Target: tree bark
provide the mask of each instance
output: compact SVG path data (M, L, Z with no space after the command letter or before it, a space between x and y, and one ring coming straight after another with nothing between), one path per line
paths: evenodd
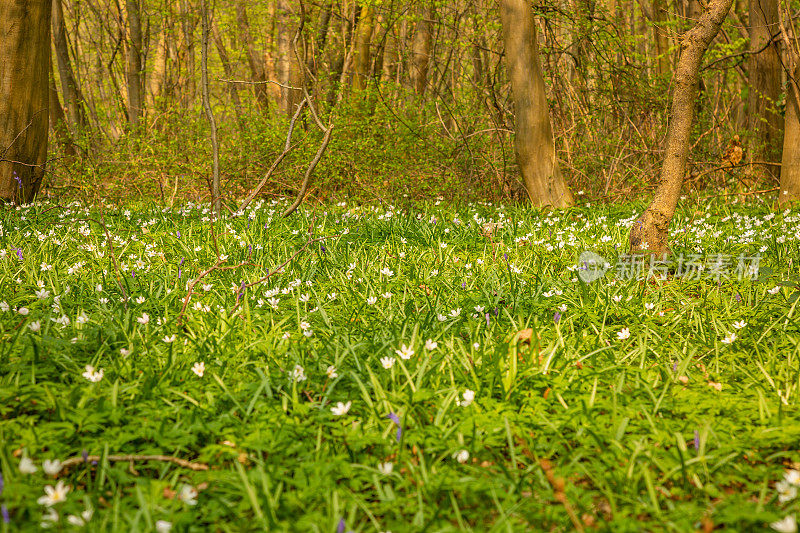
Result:
M428 73L432 43L432 26L435 13L433 4L430 4L422 10L420 20L417 22L413 39L411 46L411 66L410 75L413 88L415 92L418 96L423 96L426 90L428 83Z
M148 83L149 89L147 96L149 107L154 108L162 96L166 82L167 70L169 58L171 26L169 19L170 15L170 11L165 11L163 23L153 64L153 69Z
M67 164L71 163L77 156L77 152L68 126L67 119L60 102L51 63L49 81L49 125L54 134L56 142L62 146Z
M659 255L669 253L668 242L668 227L676 209L686 169L695 104L699 82L699 71L704 53L717 34L734 0L711 0L707 8L701 15L696 25L683 35L680 45L681 51L675 74L675 86L672 99L671 114L666 140L665 157L652 203L633 225L630 235L630 253L646 252Z
M568 207L575 203L561 172L557 159L544 82L539 64L535 20L527 0L500 0L500 12L505 50L515 109L515 145L516 157L530 200L537 206Z
M369 4L365 4L361 9L361 14L357 29L355 48L355 57L353 83L353 90L360 91L366 88L370 72L371 52L371 41L374 28L374 8Z
M0 3L0 179L0 200L9 200L13 202L28 202L33 199L43 180L47 154L49 111L49 83L52 4L50 0L5 0Z
M800 82L800 60L790 78L787 89L785 119L785 129L783 143L783 150L781 163L779 205L784 207L800 202L800 91L798 86Z
M751 134L748 153L750 161L760 161L775 162L779 161L783 132L783 121L777 108L777 104L781 91L782 67L777 43L772 39L779 34L778 0L749 0L749 28L750 38L748 112L748 130ZM750 165L745 185L753 185L766 178L777 178L779 173L778 167L771 165Z
M233 79L235 75L225 44L216 23L212 24L212 34L223 68L226 78ZM245 130L245 124L242 117L242 105L240 100L236 83L229 83L228 86L237 122L241 131Z
M293 37L295 32L294 13L288 0L278 0L276 10L277 55L276 62L276 73L281 84L281 106L286 116L293 116L296 106L302 98L302 91L297 89L301 74L292 46Z
M247 3L243 0L239 0L236 5L237 22L241 36L247 51L247 61L251 74L251 78L254 83L253 88L259 107L265 115L269 115L269 96L268 92L265 62L262 55L257 52L253 41L246 7Z
M84 128L86 124L86 118L82 104L82 99L70 60L61 0L52 0L52 20L53 42L62 92L70 125L74 128Z
M141 17L139 0L126 0L126 10L128 21L127 67L126 72L128 103L128 115L129 123L133 126L137 126L143 113L142 54L142 42Z

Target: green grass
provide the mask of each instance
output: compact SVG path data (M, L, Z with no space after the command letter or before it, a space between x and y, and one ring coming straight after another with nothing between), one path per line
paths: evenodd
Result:
M758 530L798 510L797 499L779 502L775 484L800 461L797 267L800 214L718 204L682 211L673 226L674 252L762 256L759 279L641 281L607 277L586 285L573 267L584 249L615 259L639 205L583 207L551 214L491 205L326 206L280 219L281 205L265 203L217 223L213 234L206 206L165 209L155 205L95 208L46 204L0 211L0 463L5 485L0 500L10 514L0 531L37 530L47 507L36 502L58 480L72 487L64 501L54 505L62 529L71 530L66 518L91 507L90 531L153 531L158 521L171 522L174 531L336 531L342 520L347 531L572 531L568 508L593 531L693 530L704 520L739 531ZM166 461L114 461L119 454L166 455L209 466L200 472ZM42 471L43 460L79 457L86 452L100 460L71 464L52 477ZM199 281L181 317L188 284L216 263L215 245L225 262ZM564 479L564 498L555 491L539 461L550 460L554 477ZM300 249L293 261L262 283L240 289L263 278ZM31 459L39 471L26 475L18 469L23 456ZM83 376L87 364L104 372L96 383ZM488 222L504 223L490 238L481 227ZM177 496L197 487L196 504ZM331 412L339 403L353 402L345 415ZM467 389L475 393L472 404L460 405ZM397 353L405 345L415 352L406 360ZM206 366L201 378L191 368L200 361ZM290 379L298 365L306 380ZM380 360L395 357L390 370Z

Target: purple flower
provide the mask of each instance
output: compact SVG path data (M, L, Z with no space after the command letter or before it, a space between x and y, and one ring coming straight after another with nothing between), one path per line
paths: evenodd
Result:
M183 264L185 260L185 259L186 258L182 257L180 263L179 261L179 266L180 268Z
M741 302L741 297L739 293L737 292L735 296L737 302Z
M485 313L485 318L487 326L487 328L490 324L490 317L489 313Z
M132 270L131 273L132 278L135 278L135 271Z
M346 525L345 521L342 517L337 526L337 533L344 533L345 531Z
M694 444L695 450L699 450L700 443L699 432L700 431L696 430L694 432Z
M176 233L177 237L180 238L181 238L181 234L179 230Z
M556 324L560 322L561 316L562 316L560 312L556 311L553 319Z
M402 428L400 420L397 414L391 412L387 415L387 419L388 418L394 422L397 426L398 427L396 435L396 439L399 443L400 442L402 434Z
M1 472L0 475L0 495L2 495L4 487L4 479Z
M463 281L461 285L462 289L465 289L466 287L466 283L464 282Z
M2 515L2 519L6 524L10 523L10 519L9 512L6 506L3 504L4 505L0 505L0 515Z
M237 304L242 297L244 293L245 286L245 282L244 279L241 283L238 295L237 296Z
M674 363L672 368L673 372L677 372L678 368L678 362L677 359Z
M22 248L16 248L13 250L16 250L18 259L21 261L23 260L23 253Z
M18 188L21 189L23 186L22 180L19 177L16 172L15 170L13 173L13 176L15 180L18 184Z
M179 269L177 277L179 279L181 279L181 276L182 270L179 266Z
M81 453L81 454L82 457L85 463L86 461L87 463L89 454L87 449L83 449Z
M506 253L504 253L504 259L507 263L508 259L508 254Z

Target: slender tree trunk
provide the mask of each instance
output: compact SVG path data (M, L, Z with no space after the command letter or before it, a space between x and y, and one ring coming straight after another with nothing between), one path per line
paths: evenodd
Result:
M127 67L126 71L128 104L128 118L131 126L137 126L143 114L142 73L142 40L140 4L138 0L126 0L126 8L128 25Z
M671 58L669 54L669 45L668 34L669 30L667 26L669 21L668 14L668 4L667 0L653 0L652 6L653 14L653 27L655 46L657 56L657 73L661 76L667 76L671 74Z
M751 134L748 153L750 161L760 161L775 162L779 161L783 132L783 121L777 108L777 104L781 91L782 67L777 44L772 37L779 34L778 0L750 0L749 7L750 54L749 58L748 129ZM765 178L777 178L779 174L778 167L770 165L751 165L749 169L746 184L752 185Z
M423 96L426 90L428 83L428 73L433 34L432 27L435 14L434 6L430 3L420 12L421 18L417 23L415 28L413 40L411 46L411 69L410 73L412 85L415 92L418 96Z
M556 156L554 137L550 120L545 87L539 64L535 19L527 0L500 0L500 13L506 58L515 106L515 147L517 160L529 197L535 206L567 207L575 203L562 175Z
M294 113L296 104L300 102L302 92L297 88L301 78L300 67L297 62L292 44L296 28L294 11L289 0L278 0L276 10L276 27L277 47L276 70L280 83L284 85L281 89L281 106L285 114L291 117Z
M235 74L232 66L223 39L215 22L212 26L212 34L223 68L226 77L230 79L234 78ZM243 132L245 125L241 113L242 106L238 92L237 84L233 83L228 84L229 91L234 108L236 118L240 128Z
M53 42L62 91L69 118L69 122L72 127L80 129L86 127L86 118L82 104L82 99L70 60L61 0L53 0L52 19Z
M251 75L251 79L254 83L253 88L256 99L260 108L265 115L269 115L269 97L267 83L265 63L263 55L258 53L255 46L250 29L250 25L246 7L248 3L244 0L239 0L236 5L237 21L239 31L247 51L247 60Z
M169 41L171 33L169 19L169 11L165 12L162 29L153 63L153 70L148 82L149 88L147 95L149 107L155 108L157 103L162 96L166 82L170 45Z
M734 0L711 0L695 26L682 36L680 57L676 70L670 121L668 128L664 161L652 203L633 225L630 235L630 248L632 253L646 252L656 254L668 254L668 227L676 209L686 169L694 111L699 83L699 71L704 53L717 34Z
M49 81L49 125L54 134L56 141L63 149L67 164L71 163L77 155L77 152L68 126L67 119L60 102L51 63Z
M800 82L800 58L796 58L797 66L790 76L787 90L785 118L785 130L783 142L783 150L781 163L779 204L781 207L800 202L800 92L799 88Z
M353 80L353 89L359 91L366 88L370 72L371 56L371 41L374 28L374 9L371 4L365 4L361 9L361 14L357 29L355 48L355 65Z
M197 23L197 19L195 18L193 0L181 0L179 5L181 17L182 38L179 55L182 59L182 69L178 80L180 99L186 107L191 107L195 104L196 93L195 66L196 68L195 53L195 43L194 34Z
M208 4L209 0L200 0L201 6L201 23L202 27L201 48L201 88L203 104L206 116L209 122L210 130L210 140L212 147L212 157L213 155L211 190L213 211L217 219L220 215L221 204L220 195L219 150L216 121L210 104L209 91L208 66L208 51L210 27L209 21L210 17L209 8Z
M309 71L316 76L318 69L318 65L322 58L326 46L333 6L335 0L329 0L322 8L317 21L314 34L314 38L312 42L312 48L310 49L306 63Z
M50 0L5 0L0 3L0 179L0 200L9 200L13 202L28 202L33 199L43 180L47 154L49 111L49 80L51 49L51 20L52 6Z

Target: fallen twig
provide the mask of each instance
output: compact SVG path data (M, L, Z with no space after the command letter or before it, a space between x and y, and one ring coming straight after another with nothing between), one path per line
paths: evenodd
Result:
M154 461L172 463L182 467L197 471L205 471L209 470L209 466L205 464L193 462L175 457L163 455L149 455L128 454L124 455L109 455L104 458L112 462ZM62 468L90 462L100 461L102 457L98 455L87 455L74 457L67 459L61 463Z

